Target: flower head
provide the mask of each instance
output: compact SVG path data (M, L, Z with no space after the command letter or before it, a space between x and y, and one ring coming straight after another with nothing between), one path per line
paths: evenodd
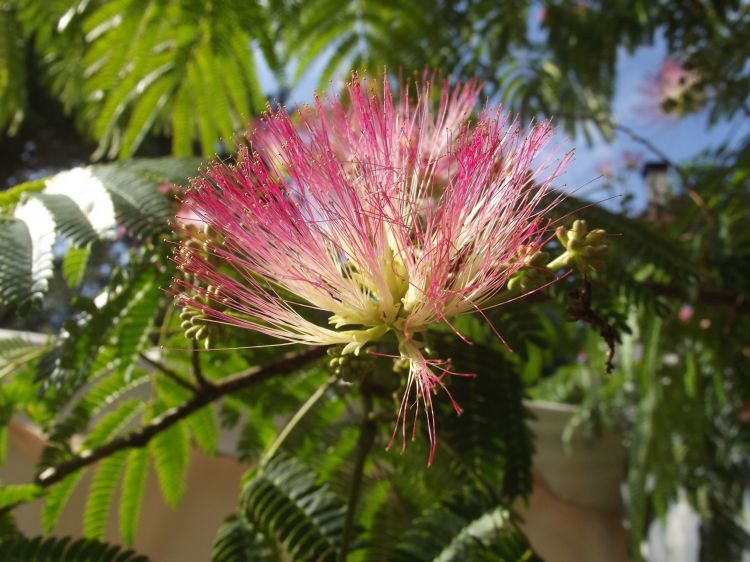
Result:
M186 229L175 259L187 276L177 281L178 303L199 310L208 321L240 327L292 343L343 346L343 353L359 354L367 345L387 336L395 338L401 359L409 365L404 397L399 408L397 424L405 445L407 412L411 409L425 414L433 458L436 432L431 398L448 372L447 362L425 357L419 335L432 325L451 322L457 315L481 311L525 263L523 257L539 249L551 231L544 213L550 209L546 190L568 158L553 162L541 155L552 129L546 122L525 130L497 109L484 109L474 121L469 120L480 91L474 83L443 88L435 106L429 82L408 87L396 102L386 80L380 86L355 75L344 97L319 97L312 107L301 107L294 118L283 108L269 110L246 148L232 164L214 162L184 192L184 204L214 233L195 242L194 230Z
M643 160L643 156L641 153L634 151L624 151L622 154L622 161L626 168L630 170L634 170L638 168Z
M700 76L696 71L687 69L675 59L667 57L662 62L658 72L648 78L647 82L643 85L641 89L651 107L646 107L647 113L664 115L666 114L683 115L693 110L700 104L702 97L698 87Z

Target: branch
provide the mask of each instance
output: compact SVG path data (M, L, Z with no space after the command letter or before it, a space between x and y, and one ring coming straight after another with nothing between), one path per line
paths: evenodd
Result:
M140 351L139 356L142 361L160 372L172 380L177 384L193 393L197 392L198 389L188 381L182 378L180 374L160 362L150 358L144 353Z
M711 211L703 198L692 186L689 176L683 167L676 163L666 155L663 151L647 138L640 135L630 128L624 125L612 122L606 123L614 129L623 133L652 152L670 167L674 169L680 177L683 187L688 195L704 214L710 224L715 224L715 219Z
M667 154L651 141L647 138L637 133L629 127L615 122L611 119L606 117L599 117L592 115L578 115L567 113L560 113L561 116L572 119L578 119L592 121L600 126L607 126L626 135L635 142L643 146L658 157L678 174L686 192L691 199L699 208L710 224L715 224L715 218L707 204L703 198L693 187L688 174L685 169L670 158Z
M581 287L571 292L569 296L577 301L577 306L572 305L567 307L567 311L573 320L580 320L591 325L598 330L607 345L606 368L606 373L611 374L614 369L614 358L616 346L617 334L613 326L611 325L595 311L591 308L591 285L589 281L584 279Z
M248 369L208 386L202 387L196 390L194 396L179 406L169 409L146 425L125 435L115 438L101 446L89 451L85 451L53 467L47 468L36 477L35 484L46 488L60 481L70 474L124 449L143 447L154 437L198 410L228 394L238 391L276 376L290 373L311 361L322 357L326 351L327 347L314 347L301 352L286 354L276 361L267 365Z
M363 408L363 416L357 446L357 453L348 501L345 519L341 539L338 562L346 562L352 533L354 526L355 515L360 493L366 460L373 447L376 435L376 423L373 415L373 402L369 387L365 386L362 390Z
M211 385L211 383L204 377L200 360L200 351L197 349L195 340L191 340L191 360L193 375L199 387L203 388Z

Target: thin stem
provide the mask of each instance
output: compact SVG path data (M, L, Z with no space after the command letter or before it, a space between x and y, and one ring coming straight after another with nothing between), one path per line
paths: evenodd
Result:
M546 265L546 268L555 271L568 267L569 267L569 263L570 257L567 251L562 254L554 259Z
M0 380L14 371L19 367L30 362L37 356L42 355L45 351L45 347L40 348L33 348L27 351L23 352L13 359L4 364L2 369L0 369Z
M579 115L567 113L557 114L567 118L592 121L601 126L607 126L626 135L635 142L643 146L659 158L670 167L674 169L680 178L686 193L701 211L710 224L715 224L715 218L712 212L703 198L692 186L689 176L684 168L671 159L667 154L649 139L637 133L628 126L615 122L609 118L605 117L590 115Z
M321 357L326 353L327 347L320 346L311 348L301 352L285 354L275 362L259 367L253 367L217 382L209 386L197 389L192 397L180 405L166 411L146 425L121 436L117 437L94 449L83 452L55 466L43 470L35 480L36 484L46 488L58 482L74 472L90 465L119 451L131 448L143 447L154 437L195 412L225 396L280 375L291 373L306 364Z
M140 351L139 356L142 361L168 377L177 384L193 393L196 393L198 389L190 382L186 380L178 373L160 362L150 358L144 353Z
M312 394L292 417L279 434L276 439L264 455L260 464L264 465L273 457L284 442L299 423L331 386L336 381L336 377L331 377Z
M357 506L359 499L366 460L373 447L376 435L376 423L373 417L373 400L365 381L362 389L363 415L357 446L357 453L347 506L346 516L342 533L338 562L346 562L352 533Z
M199 350L197 348L197 344L195 340L191 340L191 360L193 376L200 388L211 386L211 384L204 376L202 370Z

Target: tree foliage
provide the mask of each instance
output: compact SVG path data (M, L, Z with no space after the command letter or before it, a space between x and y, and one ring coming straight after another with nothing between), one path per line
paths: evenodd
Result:
M144 0L7 0L0 11L0 25L7 29L0 51L0 127L15 131L23 118L26 91L24 45L31 46L45 86L74 117L81 131L99 143L97 156L133 156L148 134L169 137L176 155L190 155L196 142L204 155L213 155L220 139L231 149L235 134L264 107L266 93L259 85L259 63L266 64L285 88L312 72L319 72L322 87L355 67L379 74L385 66L395 75L431 67L458 77L478 76L485 84L487 92L527 120L544 115L556 117L569 131L580 130L589 135L593 126L611 136L610 118L617 53L623 48L631 51L663 34L674 52L702 77L695 90L709 89L713 95L695 97L708 103L716 120L748 108L747 46L744 41L748 7L737 0L722 2L695 1L675 9L672 2L598 2L516 0L499 4L482 0L464 2L415 0L377 2L338 0L247 2L182 0L168 3Z
M749 546L741 499L748 485L750 387L748 369L750 234L750 144L748 138L683 165L670 162L677 194L641 215L613 211L569 196L557 209L563 224L574 215L608 231L612 257L604 270L562 277L544 291L457 322L453 327L474 345L459 344L453 329L434 330L427 342L456 369L479 377L446 379L447 388L465 411L459 418L447 402L437 409L440 443L435 465L426 470L424 445L418 441L402 455L387 451L401 379L388 359L378 358L330 367L318 354L296 364L261 336L213 327L226 350L199 354L164 288L174 274L168 223L180 211L169 186L199 172L194 153L213 154L220 139L231 150L235 135L266 103L257 68L264 61L285 89L318 70L322 85L352 68L408 77L430 66L456 78L479 75L488 94L527 119L554 115L571 131L614 133L618 126L610 116L618 53L665 37L671 55L701 78L691 85L692 109L706 108L713 120L748 112L747 40L748 4L739 2L555 2L272 0L267 2L114 0L0 0L0 128L12 135L23 127L29 88L42 87L59 101L82 133L98 142L96 158L132 157L151 139L167 138L174 156L85 165L13 187L0 194L0 308L4 318L51 314L46 305L65 295L65 317L43 343L21 336L0 340L0 459L4 458L8 423L18 414L45 430L47 445L28 483L0 487L0 557L4 560L144 560L135 554L101 542L109 518L116 515L122 543L134 543L144 494L152 469L166 503L177 508L186 490L191 446L216 455L222 429L239 429L234 455L252 464L236 508L218 531L213 550L214 561L317 560L536 560L517 524L513 506L531 494L534 441L524 400L529 396L579 404L575 421L592 433L609 426L620 432L628 450L626 510L632 557L639 560L649 523L685 497L701 517L701 560L739 560ZM43 497L42 524L49 534L86 473L90 473L83 523L85 538L24 538L13 525L12 508ZM260 384L223 393L221 385L265 372ZM612 372L605 373L609 343L616 346ZM197 404L182 417L168 418L187 404ZM266 374L290 364L282 378Z

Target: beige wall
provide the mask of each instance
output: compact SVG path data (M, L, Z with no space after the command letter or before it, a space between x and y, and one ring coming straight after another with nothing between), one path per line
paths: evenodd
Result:
M547 562L626 562L626 536L621 524L618 485L621 470L620 459L622 452L609 442L590 444L576 436L571 445L578 452L574 457L562 444L560 434L564 419L571 412L552 410L536 410L537 454L534 492L527 508L520 506L525 519L524 528L536 549ZM135 547L140 552L149 556L153 562L201 562L210 560L211 546L216 532L224 518L235 510L242 475L248 467L228 457L210 458L194 449L189 469L186 496L175 511L163 502L154 473L149 476ZM43 437L15 419L9 429L8 461L0 469L0 480L6 484L29 482L34 473L34 465L43 447ZM55 534L80 536L87 485L85 480L79 485L62 516ZM27 534L40 534L40 501L17 509L18 524ZM116 507L115 500L106 539L111 542L118 542ZM601 487L601 493L592 495L592 488Z
M216 531L225 517L234 511L240 490L240 480L247 467L230 458L223 457L211 458L194 449L191 457L186 494L177 509L173 510L163 502L154 473L150 474L143 503L139 527L134 548L139 552L147 555L155 562L200 562L210 560L211 547ZM28 483L34 475L34 465L43 447L42 437L15 419L9 427L8 459L0 469L0 480L5 484ZM88 480L80 483L62 515L55 533L61 535L80 535ZM41 500L16 509L17 523L26 534L41 534L40 517ZM119 538L117 530L117 502L115 500L105 540L117 543Z

